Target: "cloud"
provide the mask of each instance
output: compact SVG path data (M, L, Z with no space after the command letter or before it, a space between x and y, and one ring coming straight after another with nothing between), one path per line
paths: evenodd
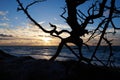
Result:
M0 40L12 40L14 39L8 38L0 38Z
M38 29L40 28L32 24L28 23L25 24L21 26L11 27L10 28L9 25L10 24L4 23L0 23L0 26L8 26L3 28L4 27L0 28L0 45L46 45L48 44L44 43L43 39L47 38L48 40L48 38L52 39L54 37L52 37L48 34L44 33L41 29ZM50 42L52 45L57 43L58 40L53 41L51 40ZM51 27L49 26L42 26L48 29L48 27ZM44 24L44 22L41 22L41 24Z
M14 37L12 35L2 34L0 34L0 37Z
M32 32L39 32L40 28L39 30L39 27L34 24L35 23L30 22L25 25L26 26L25 30ZM38 23L41 24L43 24L43 22Z
M10 20L6 17L8 13L8 11L0 11L0 20L4 21L8 21Z
M41 25L45 23L45 22L46 21L37 22Z
M9 19L5 16L2 17L4 18L0 19L4 21L9 21Z
M53 38L51 35L47 34L46 35L44 34L45 35L41 34L37 36L42 37L49 37Z
M8 12L9 11L0 11L0 16L5 16Z
M2 31L3 29L1 31L3 32L1 33L11 34L15 36L15 37L24 38L31 38L29 37L34 38L38 38L38 35L43 34L43 30L42 32L37 26L34 26L28 23L29 24L27 24L23 26L15 26L17 27L13 29L11 28L5 30L4 28L4 32Z
M55 24L57 27L58 32L60 30L64 30L62 29L66 30L71 31L71 28L66 24Z
M14 39L13 35L6 34L2 34L1 32L0 36L0 40L14 40Z
M0 23L0 26L4 27L8 27L10 25L7 23Z

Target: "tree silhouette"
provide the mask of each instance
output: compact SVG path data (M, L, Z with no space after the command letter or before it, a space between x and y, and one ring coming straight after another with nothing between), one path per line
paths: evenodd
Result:
M54 61L61 51L63 47L64 46L65 46L77 57L80 62L83 61L88 62L86 63L92 64L92 61L95 59L105 66L111 65L111 61L112 61L111 57L113 56L112 47L112 45L111 40L107 40L109 39L104 36L108 34L107 29L112 26L112 29L113 27L114 31L110 33L115 33L116 30L120 28L117 28L114 23L114 19L120 17L120 7L116 6L116 0L95 0L91 5L87 11L86 9L87 14L85 14L78 8L76 8L82 4L84 4L88 1L92 1L90 0L65 0L66 4L66 7L63 8L64 11L63 12L60 16L63 18L72 30L72 31L65 30L57 31L57 26L53 24L49 23L52 28L53 26L53 29L49 31L45 29L35 20L32 17L29 13L28 10L29 7L37 3L45 1L46 0L34 0L33 2L29 3L25 6L24 7L20 0L17 0L19 7L17 9L18 11L22 10L33 23L46 33L50 34L50 35L61 39L61 42L60 42L57 50L55 54L51 57L50 61ZM96 46L94 51L91 57L89 58L83 56L82 49L83 44L87 46L88 46L87 43L98 36L99 36L99 39ZM108 46L110 51L110 53L108 53L107 63L104 63L101 59L97 58L96 53L96 52L101 44L102 42L102 40L104 40ZM99 20L100 21L96 28L95 27L93 31L89 31L85 28L87 28L89 24L94 24L95 20ZM66 43L71 43L75 44L78 48L79 52L79 56L70 46ZM83 39L81 37L89 33L91 35L86 42L83 43ZM71 35L70 36L66 38L63 38L59 35L63 33L67 33ZM103 14L107 11L108 11L107 16L106 16ZM65 14L69 15L66 17L63 15Z

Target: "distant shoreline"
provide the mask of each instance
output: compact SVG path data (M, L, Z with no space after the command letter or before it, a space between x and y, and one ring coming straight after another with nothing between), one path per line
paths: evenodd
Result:
M45 46L33 45L34 46L30 45L32 46L28 45L0 45L0 47L58 47L58 45L52 46ZM111 47L120 47L120 45L114 45ZM94 45L87 45L90 47L97 47ZM101 45L101 47L107 47L107 45ZM73 46L74 48L74 45L69 45L72 47ZM85 46L84 44L83 47Z
M0 49L6 52L12 54L10 55L21 56L31 56L36 59L50 59L50 57L54 55L58 47L56 46L0 46ZM60 54L57 58L57 60L63 61L61 60L67 60L71 59L74 60L78 60L75 55L72 54L72 53L68 48L64 47L63 48ZM107 58L105 54L108 53L109 53L109 48L105 46L100 46L98 52L97 57L99 57L99 59L106 60L106 58ZM114 62L116 66L120 66L120 53L119 49L120 51L120 46L113 46L113 50L115 55L114 54L115 59ZM92 53L94 50L95 46L90 46L89 48L91 50L88 50L88 48L86 46L83 46L83 55L87 57L90 57ZM71 48L72 48L76 51L78 51L76 46L71 46ZM97 60L92 61L95 62L95 61Z

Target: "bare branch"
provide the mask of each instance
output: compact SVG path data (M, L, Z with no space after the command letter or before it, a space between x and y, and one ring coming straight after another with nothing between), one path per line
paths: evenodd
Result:
M56 32L57 26L50 23L49 23L51 27L54 27L54 33L58 34L56 35L60 35L60 34L65 32L66 33L70 34L71 33L67 30L62 30L58 32L57 30Z
M66 43L65 46L76 56L79 60L80 57L73 51L71 47L69 47Z
M59 35L53 35L53 33L58 34L58 32L56 31L56 26L51 26L54 27L54 29L50 31L46 30L39 23L37 23L37 21L34 20L30 15L30 14L28 13L27 8L25 9L20 1L20 0L17 0L18 3L20 7L20 9L24 11L24 12L27 16L36 26L38 26L41 30L43 30L44 32L49 33L53 36L57 37L61 39L61 37ZM28 7L36 3L36 2L29 4ZM41 1L41 0L40 0ZM43 0L42 0L43 1Z
M97 28L96 28L92 34L87 41L87 42L92 39L97 30L99 30L99 29L106 21L105 22L106 18L103 20L101 22L101 24L100 22Z
M80 10L77 11L85 17L88 17Z
M82 15L81 17L77 11L77 14L80 19L81 22L81 19L84 20L86 19L82 17Z
M68 19L63 16L66 12L66 7L64 7L63 10L64 10L62 14L60 15L63 19L67 20Z
M92 15L94 15L94 9L95 5L93 3L92 5L88 10L87 12L90 17L91 13L90 14L91 11L89 10L92 10Z
M100 7L98 14L93 15L89 15L86 19L82 25L83 28L87 28L86 27L90 20L91 20L102 17L103 16L103 12L105 7L105 5L107 1L108 0L103 0L101 4L99 5Z
M112 20L111 21L112 27L115 29L120 29L120 28L115 27L115 26Z
M31 17L27 10L28 9L25 9L20 1L21 0L17 0L18 3L20 7L20 9L24 11L24 12L31 21L41 29L45 32L50 33L52 31L48 31L46 30L39 24Z
M113 57L112 48L112 44L107 38L103 37L104 41L105 40L109 47L110 52L108 58L106 66L107 65L110 63L111 59L112 55Z
M61 50L62 50L63 46L66 46L79 60L80 61L84 61L91 64L91 63L93 60L94 59L101 63L102 65L106 66L111 65L111 59L113 55L112 52L112 45L111 41L107 38L104 36L108 34L107 30L111 25L114 29L114 34L116 29L120 29L120 28L116 27L115 23L114 23L113 19L120 18L120 11L119 7L116 7L115 4L115 0L100 0L102 1L97 0L90 5L92 6L87 9L89 10L86 10L87 14L87 15L82 12L81 10L77 10L77 6L82 5L80 4L86 3L84 2L88 0L65 0L66 4L66 7L62 8L63 10L62 14L60 15L67 23L72 30L70 31L63 29L60 31L57 30L57 26L53 24L49 23L50 27L53 27L53 29L49 31L42 26L35 20L34 20L30 14L29 15L28 8L29 8L33 5L39 2L46 1L44 0L34 0L34 1L30 3L25 7L23 5L20 1L21 0L17 0L19 7L16 9L19 10L17 11L22 10L31 21L43 31L46 33L49 33L50 35L61 39L61 43L59 45L57 50L55 54L50 60L55 60L58 55L59 55ZM87 42L94 38L98 37L98 35L100 36L99 41L98 39L97 45L94 50L92 56L91 55L90 59L84 56L81 49L83 45L86 45L89 50L88 44L83 43L83 39L81 39L81 36L84 36L84 34L88 33L88 30L84 29L90 24L93 24L95 20L98 20L99 18L101 22L97 24L96 28L94 28L94 30L90 37L89 37ZM98 49L102 42L103 39L107 44L109 48L110 52L108 55L107 62L107 64L106 64L100 59L96 56L96 53ZM79 55L68 45L67 46L68 41L70 43L76 44L74 45L78 47ZM66 38L62 38L60 35L63 33L68 33L70 36ZM105 13L108 9L110 11L107 14ZM110 5L107 4L110 2ZM67 17L65 15L66 13ZM110 31L109 33L111 33ZM78 21L79 20L81 21Z
M102 40L107 29L109 24L112 19L113 12L114 10L114 6L115 0L112 0L111 3L110 13L107 20L106 25L105 23L104 28L99 40L99 41L96 47L94 52L93 53L91 57L92 60L94 56L95 57L96 52L98 48L99 47Z
M103 63L103 61L99 59L95 56L93 57L104 66L107 67L105 63Z
M27 10L29 7L37 3L42 2L47 0L37 0L27 5L25 9Z

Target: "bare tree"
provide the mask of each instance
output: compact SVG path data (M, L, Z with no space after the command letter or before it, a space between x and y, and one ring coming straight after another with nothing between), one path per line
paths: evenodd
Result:
M17 10L22 10L33 23L46 33L50 34L50 35L61 39L61 42L60 42L57 50L55 54L55 55L49 60L54 61L61 51L63 47L64 46L65 46L78 58L80 62L83 61L87 62L88 63L92 64L93 59L95 59L105 66L111 65L111 58L113 54L112 51L112 45L111 41L106 38L105 35L107 35L107 29L111 26L113 27L114 31L113 33L115 33L115 30L120 29L115 26L113 19L118 18L120 17L120 7L116 6L115 2L117 1L115 0L97 0L93 1L93 2L87 11L87 12L86 16L78 7L78 9L76 8L82 4L84 4L89 0L65 0L66 4L66 7L63 8L64 11L63 12L60 16L63 18L72 30L72 31L65 30L57 31L57 26L53 24L50 23L50 26L55 28L49 31L45 29L35 20L32 17L29 13L28 10L29 7L39 2L46 1L44 0L34 0L33 2L29 3L27 4L29 5L23 6L23 5L20 0L17 0L19 6ZM88 42L96 37L98 37L98 34L100 37L98 41L97 45L91 57L89 58L83 56L82 49L83 44L87 46L88 46L87 43ZM103 39L107 44L109 48L110 52L109 54L108 52L109 58L108 56L107 64L104 63L101 59L97 58L96 53L102 41ZM87 28L89 24L94 24L94 21L99 19L99 21L101 21L97 26L92 32L85 29ZM79 51L79 55L76 53L74 51L67 43L72 43L76 45L77 46ZM83 43L83 39L81 37L88 33L91 34L91 35L86 43ZM59 35L63 33L67 33L71 35L70 36L66 38L63 38ZM106 15L108 16L104 16L104 14L107 10L108 11L110 12ZM64 16L64 14L66 14L69 16ZM99 31L99 35L98 33Z

